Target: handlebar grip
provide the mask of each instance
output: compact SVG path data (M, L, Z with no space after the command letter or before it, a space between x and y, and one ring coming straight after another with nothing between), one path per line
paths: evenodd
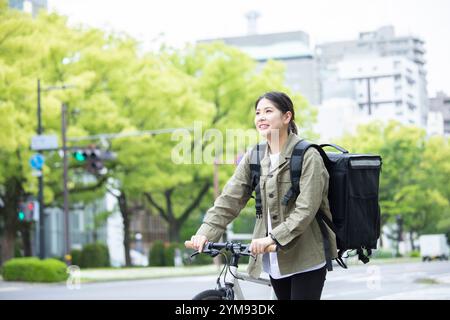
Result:
M265 248L265 252L267 253L272 252L276 252L277 250L277 245L275 244L271 244L273 245L270 245Z

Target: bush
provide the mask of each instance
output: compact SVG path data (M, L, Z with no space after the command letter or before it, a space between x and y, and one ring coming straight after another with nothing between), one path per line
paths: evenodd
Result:
M192 250L185 250L184 252L186 255L185 264L188 265L206 265L213 264L214 260L213 259L210 255L204 254L199 254L190 259L190 255L195 252Z
M91 268L110 267L108 248L104 244L98 243L93 244L88 244L84 246L81 252L80 259L80 268Z
M2 272L3 279L7 281L17 281L40 282L59 282L64 281L68 278L67 267L65 263L54 259L49 259L41 260L37 258L31 258L18 258L12 259L6 262L3 267Z
M389 250L384 250L380 249L378 250L373 250L372 256L374 259L381 258L379 259L393 258L394 256L394 254Z
M175 252L177 248L180 249L181 254L183 251L184 245L177 243L171 243L165 248L164 253L164 265L167 266L175 266Z
M70 254L72 258L72 265L75 265L80 266L81 264L81 256L82 250L76 249L72 249Z
M164 250L165 252L164 244L162 240L157 240L155 241L154 241L152 246L150 250L149 259L149 266L164 266L165 264L165 255Z
M415 258L420 257L420 251L414 250L410 252L409 255L411 258Z

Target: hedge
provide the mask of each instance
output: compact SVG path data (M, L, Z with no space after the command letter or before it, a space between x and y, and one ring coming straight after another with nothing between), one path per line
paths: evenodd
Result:
M80 266L81 264L81 256L82 250L78 249L72 249L70 254L72 259L71 262L72 265Z
M163 241L159 240L155 240L157 241L154 241L152 246L150 250L149 259L149 266L165 266L165 252L164 254L165 249Z
M99 243L95 243L91 244L88 244L84 246L81 252L79 259L79 267L84 268L94 268L109 267L110 265L109 252L107 246L103 244Z
M5 263L2 269L2 276L5 281L16 281L39 282L58 282L65 281L68 277L67 268L66 264L55 259L49 259L41 260L37 258L25 257L27 258L15 258L10 260Z

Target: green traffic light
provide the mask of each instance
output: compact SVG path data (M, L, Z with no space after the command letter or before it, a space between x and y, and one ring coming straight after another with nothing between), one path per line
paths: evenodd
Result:
M82 162L86 160L86 157L84 153L80 151L74 152L74 157L77 161Z
M20 221L23 221L25 218L25 213L21 211L18 213L18 217Z

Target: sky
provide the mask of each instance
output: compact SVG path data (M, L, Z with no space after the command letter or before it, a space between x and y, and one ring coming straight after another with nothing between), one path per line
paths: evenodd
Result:
M127 0L48 0L49 10L68 16L70 25L81 24L117 32L125 32L140 41L147 50L156 49L163 42L178 48L185 43L203 39L210 39L222 37L247 35L247 26L246 13L252 10L259 11L257 33L269 33L301 30L309 34L312 46L328 41L355 40L360 32L373 31L384 25L393 25L398 36L412 35L420 37L425 43L428 78L428 95L433 97L437 91L443 91L450 96L450 0L316 0L310 1L296 0Z

